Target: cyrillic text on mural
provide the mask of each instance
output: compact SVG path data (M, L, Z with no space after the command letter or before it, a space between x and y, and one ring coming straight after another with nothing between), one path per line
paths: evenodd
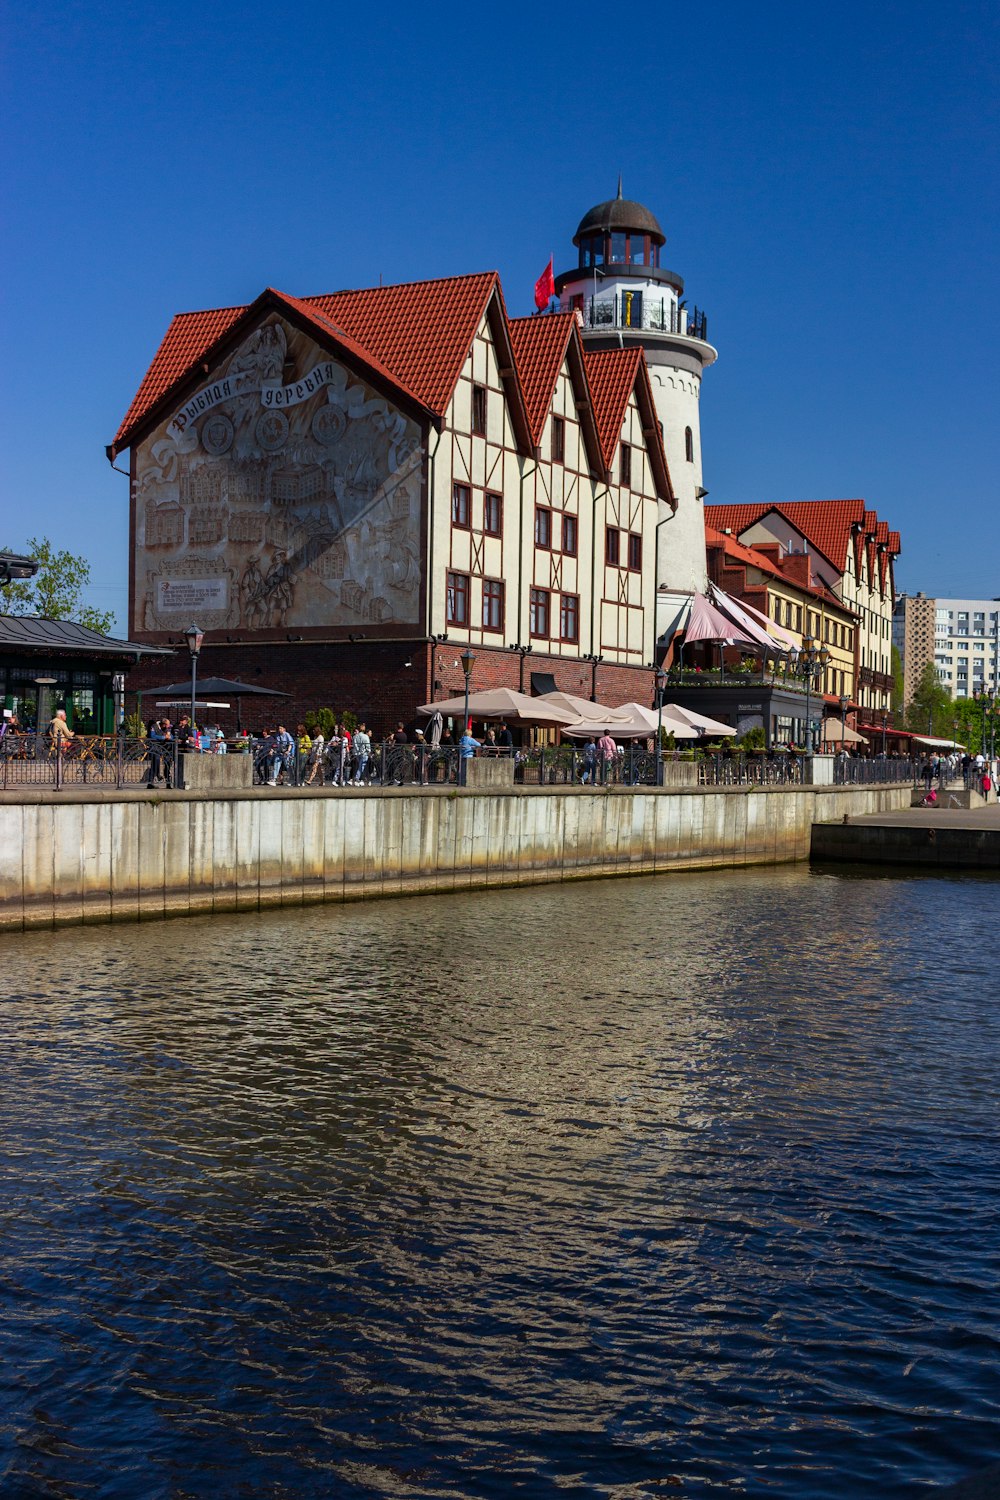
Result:
M272 315L245 339L217 373L139 445L136 456L136 580L136 628L149 632L183 629L188 614L204 615L206 628L350 627L365 622L417 623L422 456L418 426L304 334Z

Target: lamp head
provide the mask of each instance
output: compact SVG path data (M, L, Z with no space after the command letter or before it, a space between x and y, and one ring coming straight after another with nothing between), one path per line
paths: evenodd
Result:
M476 654L470 647L461 653L461 661L464 674L467 682L471 674L472 668L476 659Z
M192 623L184 633L184 637L187 643L189 651L192 657L198 656L201 649L204 637L204 633L196 624Z

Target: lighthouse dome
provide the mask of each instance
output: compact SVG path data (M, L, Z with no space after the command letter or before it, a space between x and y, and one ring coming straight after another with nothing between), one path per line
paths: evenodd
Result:
M623 199L620 188L616 198L595 205L583 217L573 238L573 243L578 247L583 239L612 233L631 232L648 236L653 244L662 246L666 238L655 216L643 205L632 200Z

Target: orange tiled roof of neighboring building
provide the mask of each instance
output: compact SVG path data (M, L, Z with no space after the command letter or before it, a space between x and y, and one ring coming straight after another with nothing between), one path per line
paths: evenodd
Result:
M748 566L752 566L780 580L786 587L804 592L835 606L853 617L853 612L827 588L821 584L805 584L785 573L778 564L749 544L741 543L734 538L715 529L706 519L705 532L707 547L722 547L727 557Z
M628 397L635 385L642 352L637 348L585 351L585 366L590 387L602 454L606 469L612 468L616 449L621 435L621 429Z
M875 512L868 510L863 499L827 500L706 506L706 516L717 529L731 528L737 534L755 523L768 511L777 510L784 516L842 572L845 568L853 527L859 523L864 531L876 531L880 524Z
M575 321L574 313L532 316L511 320L510 333L533 441L536 445L540 442L545 420L549 412L557 378L565 358Z

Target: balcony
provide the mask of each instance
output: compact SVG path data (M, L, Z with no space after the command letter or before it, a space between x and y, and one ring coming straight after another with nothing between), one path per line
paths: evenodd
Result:
M646 292L634 291L587 298L580 313L585 329L616 329L678 335L707 342L707 316L703 310L678 307L670 298L651 295Z

